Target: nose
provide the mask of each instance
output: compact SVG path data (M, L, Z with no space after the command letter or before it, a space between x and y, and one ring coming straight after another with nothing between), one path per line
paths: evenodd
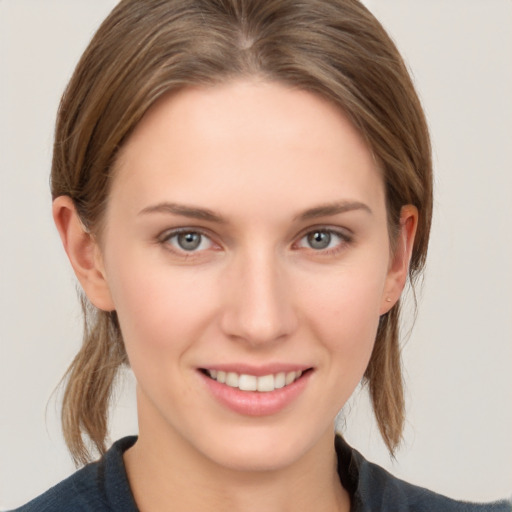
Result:
M239 258L232 263L224 278L223 289L224 305L221 317L221 327L224 333L231 338L239 340L254 346L265 346L270 343L284 339L292 334L297 327L297 317L292 298L292 292L285 268L278 262L279 258L268 252L261 251L257 254Z

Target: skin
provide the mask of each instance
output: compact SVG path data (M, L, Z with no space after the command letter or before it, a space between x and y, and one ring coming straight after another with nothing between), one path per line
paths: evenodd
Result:
M379 167L364 140L340 110L314 94L273 83L250 80L203 88L190 88L164 97L145 115L120 153L99 240L83 230L69 197L55 199L54 216L71 263L89 299L100 309L117 311L130 362L138 383L139 441L124 456L133 493L141 511L180 510L349 510L349 499L337 476L333 437L334 419L364 374L371 355L379 319L397 301L405 283L418 215L413 206L404 206L396 249L392 254L386 220L385 194ZM200 370L226 364L246 364L256 368L287 364L310 368L303 389L291 402L273 414L257 415L241 414L220 403L211 393ZM179 228L202 234L196 250L184 250L174 230ZM331 239L325 248L312 244L315 231L323 241ZM197 212L198 208L214 214L213 219Z

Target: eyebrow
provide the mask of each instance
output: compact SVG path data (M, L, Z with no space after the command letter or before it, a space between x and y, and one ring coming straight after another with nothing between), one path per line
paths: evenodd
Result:
M168 202L164 202L144 208L138 214L140 215L155 213L172 214L222 224L226 224L227 220L209 209ZM372 210L364 203L356 201L341 201L317 206L307 210L295 216L294 221L300 220L303 221L327 216L331 216L344 213L349 211L362 210L372 214Z
M178 215L201 220L224 224L227 223L225 219L207 208L194 207L176 203L163 202L145 208L138 213L141 215L155 213L160 213Z
M296 216L294 220L309 220L326 216L331 216L355 210L363 210L372 215L373 213L369 206L359 201L341 201L339 202L329 203L309 209Z

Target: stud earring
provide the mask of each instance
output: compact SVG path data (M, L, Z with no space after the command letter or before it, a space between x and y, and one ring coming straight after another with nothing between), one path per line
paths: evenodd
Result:
M391 302L391 298L390 297L386 297L386 302Z

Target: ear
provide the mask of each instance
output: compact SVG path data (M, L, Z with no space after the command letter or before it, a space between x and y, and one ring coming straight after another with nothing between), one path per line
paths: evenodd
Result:
M107 282L100 249L93 235L85 229L78 215L72 199L68 196L59 196L53 202L53 218L62 241L64 248L76 275L86 295L95 306L104 311L111 311L115 309Z
M391 258L384 291L381 302L381 315L387 313L396 303L400 297L408 277L409 265L412 253L418 222L418 211L416 207L412 205L406 205L401 208L400 223L400 228L396 242L395 250Z

